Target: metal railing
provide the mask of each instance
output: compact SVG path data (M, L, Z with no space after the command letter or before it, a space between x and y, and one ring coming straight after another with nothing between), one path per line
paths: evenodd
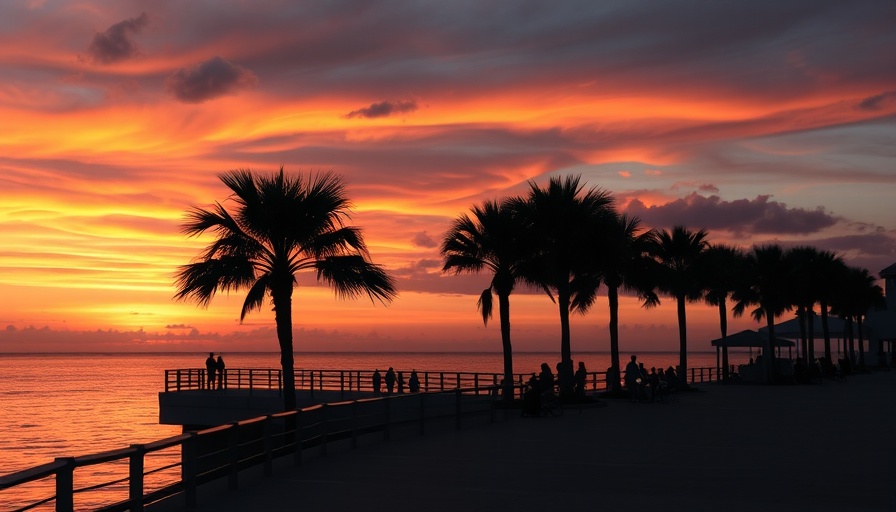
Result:
M175 436L145 444L136 444L126 448L78 457L57 458L52 462L0 477L0 492L42 479L55 478L55 494L22 505L14 510L25 511L55 501L55 511L66 512L84 509L85 505L76 502L76 498L85 493L127 483L127 499L98 505L91 503L91 508L107 511L142 511L145 506L182 493L186 507L196 506L197 486L226 477L229 489L237 489L240 470L262 464L265 476L271 476L273 459L292 454L294 464L301 465L304 452L314 448L326 455L328 444L338 441L347 441L353 449L361 436L380 433L386 442L397 428L408 425L423 435L427 424L434 420L448 419L460 430L463 419L474 415L487 415L490 422L496 418L491 386L483 389L471 388L363 399L311 406L300 410L278 413ZM75 488L75 471L98 464L124 464L128 466L127 477L79 488ZM157 451L181 447L180 461L146 471L146 458ZM147 492L144 483L147 475L172 468L180 468L180 476L166 485Z
M313 391L373 392L373 370L340 370L296 369L294 373L296 389L300 391L309 391L313 397ZM421 391L444 391L460 388L482 389L501 385L504 373L441 371L417 371ZM235 368L225 370L223 385L225 389L249 389L282 390L282 370L267 368ZM165 370L165 392L206 389L206 370L202 368ZM704 383L717 381L722 378L716 367L697 367L688 369L690 383ZM607 372L588 372L586 380L586 391L598 392L607 390ZM405 382L402 388L396 383L394 393L408 393L409 372L402 372ZM518 386L526 382L531 374L515 373L513 382ZM384 379L380 391L386 394Z

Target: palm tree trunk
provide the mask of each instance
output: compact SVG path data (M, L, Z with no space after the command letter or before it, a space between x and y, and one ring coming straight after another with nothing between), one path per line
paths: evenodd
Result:
M570 299L570 295L568 290L558 290L558 300L561 325L561 363L558 369L558 378L560 386L560 394L562 398L571 397L574 393L573 364L571 356L570 331L569 309Z
M608 287L609 317L610 348L611 354L611 375L620 375L620 361L618 331L618 309L619 305L618 296L618 287ZM613 392L617 391L620 383L618 379L609 379L607 383L608 391Z
M806 355L807 364L814 368L815 357L814 332L814 309L811 305L807 310L807 326L808 348Z
M862 325L863 319L863 315L857 315L857 323L858 345L858 351L859 349L858 357L859 367L864 369L865 365L863 334L863 329Z
M821 320L824 339L824 349L827 367L826 370L829 370L833 364L831 349L830 333L828 323L828 310L826 301L822 301L820 304L821 314Z
M514 389L512 355L512 350L510 334L510 309L509 296L504 294L499 294L499 312L503 354L503 364L504 374L502 396L504 402L511 402L514 397Z
M719 301L718 307L720 318L720 329L723 342L722 355L722 362L723 380L729 380L729 371L728 348L724 343L724 341L727 337L727 319L726 302L724 298Z
M679 325L680 349L680 356L679 373L678 377L679 381L683 387L687 387L687 340L686 317L686 313L685 306L686 300L684 296L679 296L677 299L677 313Z
M296 410L296 396L294 366L293 342L291 310L292 283L290 279L289 285L276 290L272 288L272 297L274 305L277 334L281 352L281 365L283 376L284 411Z
M804 306L800 305L797 309L797 316L800 332L801 349L804 359L807 357L808 341L806 323L807 314ZM807 365L811 363L807 361Z
M775 370L777 366L773 345L773 340L775 339L774 324L774 316L766 309L766 316L769 335L763 348L764 353L763 357L766 369L767 383L771 384L771 383L775 382Z

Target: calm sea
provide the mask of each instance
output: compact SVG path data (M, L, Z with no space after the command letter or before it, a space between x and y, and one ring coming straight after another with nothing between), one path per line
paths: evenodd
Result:
M0 476L51 461L56 457L84 455L156 440L179 434L181 427L158 424L158 393L164 387L164 369L203 368L206 354L102 354L26 355L0 354ZM298 353L295 368L314 369L370 370L393 367L398 370L454 371L496 373L502 372L502 355L498 353ZM279 353L223 353L228 368L279 368ZM515 373L536 372L543 361L553 366L560 358L554 353L522 353L513 355ZM581 353L574 356L575 362L584 361L589 371L604 371L609 365L609 353ZM645 353L638 356L647 368L677 365L678 353ZM694 353L689 355L689 367L715 367L715 353ZM17 499L14 490L0 491L0 510L8 510ZM749 355L744 352L730 355L730 364L746 363ZM76 471L76 486L89 484L91 475L79 476ZM160 465L167 459L176 459L178 454L160 454ZM629 356L624 353L622 364Z

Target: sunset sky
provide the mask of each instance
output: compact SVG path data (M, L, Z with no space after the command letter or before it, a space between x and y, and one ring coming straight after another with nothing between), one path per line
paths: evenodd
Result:
M175 268L192 260L209 239L187 239L180 230L185 210L228 198L217 174L241 167L263 172L333 171L345 177L354 207L353 224L363 228L372 258L396 278L400 296L387 307L365 299L342 301L304 275L294 297L295 350L501 351L497 319L483 327L475 302L490 277L442 275L438 244L455 217L485 200L526 193L529 181L544 185L551 176L580 174L588 185L612 191L620 210L639 216L646 227L669 228L676 224L708 229L711 243L809 245L839 252L850 265L866 267L873 275L896 261L896 7L893 1L612 2L452 1L75 1L31 0L0 3L0 352L63 351L277 351L272 312L267 307L239 323L242 294L216 297L208 309L173 300ZM620 314L622 351L678 349L674 300L666 298L658 309L643 310L635 300L625 299ZM560 350L557 309L545 295L521 289L510 298L515 350ZM608 351L606 298L602 297L589 314L573 318L572 351ZM690 347L705 351L719 334L716 311L697 303L688 307ZM751 319L738 319L729 332L757 326Z

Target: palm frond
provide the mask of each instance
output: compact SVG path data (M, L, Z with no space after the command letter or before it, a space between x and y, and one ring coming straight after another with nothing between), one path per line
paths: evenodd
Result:
M396 293L393 279L379 266L366 261L363 257L356 255L345 255L343 256L332 256L316 262L317 277L332 286L339 298L353 298L365 293L373 300L378 300L383 303L389 302L395 297Z
M487 321L491 318L493 309L493 297L491 288L486 288L482 293L477 303L477 307L481 312L484 324L487 326Z

